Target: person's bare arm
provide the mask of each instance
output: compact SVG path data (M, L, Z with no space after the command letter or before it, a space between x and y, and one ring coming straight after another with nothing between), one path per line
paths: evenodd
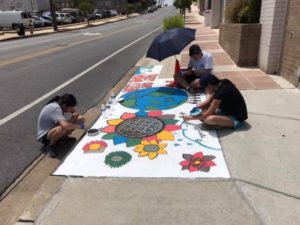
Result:
M194 120L204 120L209 116L214 114L218 108L221 102L221 100L212 100L211 104L210 104L208 109L207 110L202 112L201 114L197 116L187 115L183 115L182 117L185 121Z
M69 130L80 129L82 128L80 124L75 124L62 120L63 121L59 121L60 126L64 129Z
M198 107L203 110L209 107L209 106L213 100L214 94L215 93L212 94L205 100L197 105L197 107Z
M201 77L202 75L206 75L211 73L212 69L201 69L199 70L194 70L194 74L198 77Z
M211 115L215 114L216 110L219 108L221 101L222 100L214 99L211 103L208 109L200 115L200 119L203 120L204 120Z

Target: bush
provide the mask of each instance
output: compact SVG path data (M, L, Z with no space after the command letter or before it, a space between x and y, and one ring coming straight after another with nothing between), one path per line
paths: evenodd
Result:
M163 24L163 29L166 30L174 28L180 28L184 27L184 19L180 16L172 16L174 17L169 17L164 19Z
M249 5L246 5L245 7L241 9L241 10L238 14L238 22L241 23L250 23L251 21L250 9Z
M225 22L230 23L258 23L260 18L261 0L233 0L226 6L225 13Z

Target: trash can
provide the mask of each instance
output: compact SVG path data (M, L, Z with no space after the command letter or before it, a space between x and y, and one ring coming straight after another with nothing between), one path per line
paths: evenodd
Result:
M25 26L24 28L23 24L19 24L16 28L16 31L19 36L24 36L25 34Z
M205 10L204 13L204 25L206 26L210 26L211 24L211 10Z

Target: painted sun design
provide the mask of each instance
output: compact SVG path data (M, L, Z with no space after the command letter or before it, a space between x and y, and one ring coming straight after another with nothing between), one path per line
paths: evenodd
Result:
M135 146L135 147L134 151L138 153L139 153L139 157L143 157L148 156L148 158L152 160L156 158L159 154L167 154L167 152L164 148L168 145L165 143L158 143L157 141L153 140L151 141L141 141L141 144Z
M92 141L84 145L83 150L85 153L92 152L103 152L107 146L107 143L101 140L99 141Z
M180 162L181 167L182 165L182 170L189 170L189 172L201 171L205 172L209 172L211 166L216 166L216 164L211 160L215 159L215 156L211 155L206 155L204 156L202 152L198 152L192 155L190 154L183 154L184 161Z
M115 151L117 152L112 152L108 154L105 158L105 164L111 167L112 168L117 168L122 166L126 164L131 160L132 156L128 153L124 151Z
M126 143L126 147L131 147L139 144L143 141L151 141L153 140L157 142L168 140L173 142L174 138L173 131L181 130L181 126L175 124L179 121L174 119L175 115L171 114L167 114L163 115L161 111L152 111L148 112L141 111L134 113L125 113L118 119L107 120L108 126L102 129L101 131L107 133L101 139L108 140L112 140L115 145Z

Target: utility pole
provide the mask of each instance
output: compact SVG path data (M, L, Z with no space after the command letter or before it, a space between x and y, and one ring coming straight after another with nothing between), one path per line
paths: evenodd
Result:
M53 19L53 25L54 31L57 31L58 30L56 17L54 4L53 1L54 0L49 0L50 6L51 15Z

